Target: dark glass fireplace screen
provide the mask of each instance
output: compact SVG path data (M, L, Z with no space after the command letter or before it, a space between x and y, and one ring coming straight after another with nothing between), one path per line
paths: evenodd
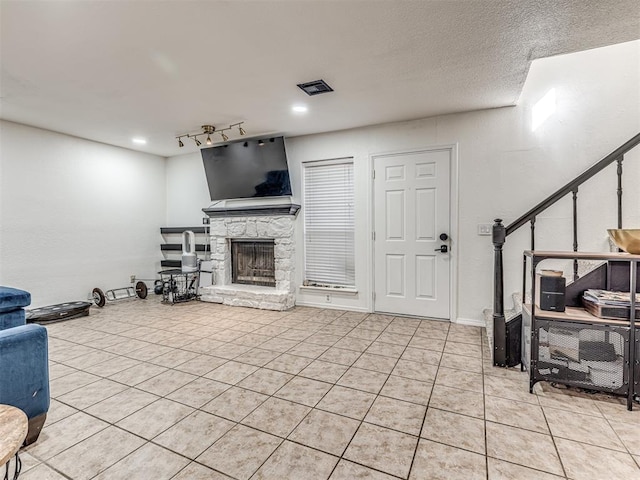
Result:
M232 260L232 282L239 284L259 285L276 287L275 275L274 240L251 241L239 240L232 240L231 246Z

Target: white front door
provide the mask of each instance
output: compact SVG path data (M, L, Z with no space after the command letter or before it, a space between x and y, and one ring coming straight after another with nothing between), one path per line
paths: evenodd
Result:
M450 251L450 239L441 240L440 235L450 235L450 179L451 149L437 149L409 153L374 156L374 311L446 319L450 319L450 266L451 254L438 251L444 245Z

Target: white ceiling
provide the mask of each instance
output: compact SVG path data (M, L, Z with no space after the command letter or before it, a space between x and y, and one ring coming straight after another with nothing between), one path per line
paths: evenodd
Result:
M0 116L4 119L167 157L197 149L190 141L180 150L174 137L210 123L220 128L242 120L249 136L276 134L293 136L514 104L518 98L532 59L640 39L640 11L638 0L407 0L108 1L0 1L1 32ZM323 78L335 92L308 98L295 84ZM305 116L292 114L291 105L305 102L310 110ZM148 139L145 146L132 145L134 135Z

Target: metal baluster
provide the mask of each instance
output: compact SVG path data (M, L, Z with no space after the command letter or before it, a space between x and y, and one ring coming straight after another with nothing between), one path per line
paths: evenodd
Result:
M530 218L531 238L531 250L534 251L535 249L535 229L536 217L534 216Z
M577 202L578 186L572 191L573 203L573 251L576 252L578 251L578 237L577 214ZM575 282L578 278L578 260L574 258L573 265L573 279Z
M617 196L618 204L617 213L618 217L617 222L617 228L620 229L622 228L622 175L623 171L622 164L624 157L623 155L617 159L617 181L618 179Z

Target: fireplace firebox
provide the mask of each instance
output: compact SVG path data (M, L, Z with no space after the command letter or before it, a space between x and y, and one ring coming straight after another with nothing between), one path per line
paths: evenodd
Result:
M231 244L232 270L232 282L238 284L243 284L276 287L275 270L274 240L262 239L240 240L232 239Z

